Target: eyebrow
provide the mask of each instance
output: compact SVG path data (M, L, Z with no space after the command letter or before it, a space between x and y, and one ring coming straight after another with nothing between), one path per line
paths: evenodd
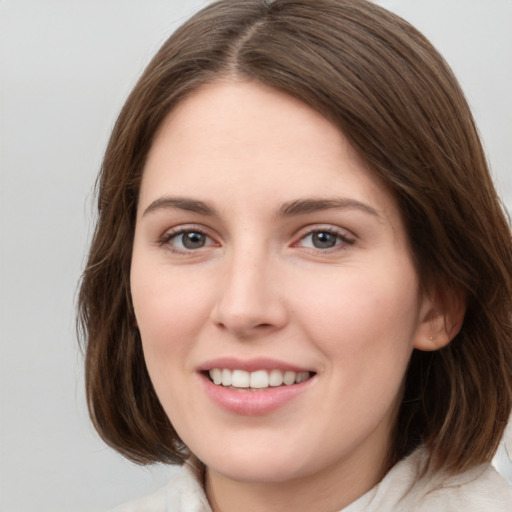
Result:
M299 199L284 203L276 212L276 217L289 217L308 214L331 209L339 209L358 210L380 219L381 217L377 210L367 204L357 200L349 198L309 198L305 199ZM218 216L218 213L214 207L206 202L184 197L177 197L165 196L155 200L144 210L143 217L158 210L177 209L188 211L207 216Z
M311 213L324 210L335 209L359 210L365 213L376 217L380 219L381 217L377 210L367 204L357 200L349 198L339 198L317 199L313 198L311 199L302 199L284 203L279 209L277 213L277 217L286 217Z
M179 209L209 216L214 216L218 214L212 206L205 202L188 198L172 197L166 196L157 199L150 204L145 210L142 216L145 216L153 212L158 210L175 209Z

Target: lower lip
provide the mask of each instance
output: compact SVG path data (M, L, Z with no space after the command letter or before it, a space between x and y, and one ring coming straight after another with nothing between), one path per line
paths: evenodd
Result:
M214 384L207 377L203 376L203 381L206 393L212 401L226 411L236 414L248 416L252 416L268 414L284 406L306 391L315 379L314 377L297 384L266 388L260 391L238 391L219 385Z

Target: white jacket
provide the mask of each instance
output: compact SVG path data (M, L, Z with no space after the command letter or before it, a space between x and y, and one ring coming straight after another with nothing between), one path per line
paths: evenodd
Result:
M490 464L485 464L461 474L453 476L447 476L441 473L420 477L421 468L425 459L425 451L420 449L393 467L380 483L340 512L512 512L512 489ZM155 493L139 500L118 507L112 512L212 512L201 485L196 477L194 469L185 464L169 484Z

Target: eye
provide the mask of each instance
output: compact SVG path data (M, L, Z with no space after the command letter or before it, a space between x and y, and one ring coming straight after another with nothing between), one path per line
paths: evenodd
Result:
M343 244L353 244L354 240L343 233L330 229L320 229L311 231L302 237L296 245L307 248L325 251L334 248Z
M216 244L207 234L197 229L179 229L181 230L166 233L160 241L160 245L167 245L177 252L182 252L193 251Z
M328 232L322 231L318 231L320 232L315 232L308 235L303 240L309 239L309 243L314 247L318 249L326 249L334 247L339 241L339 237L335 234Z
M207 241L207 237L202 233L193 231L189 231L180 234L173 237L177 244L189 250L198 249L205 246Z

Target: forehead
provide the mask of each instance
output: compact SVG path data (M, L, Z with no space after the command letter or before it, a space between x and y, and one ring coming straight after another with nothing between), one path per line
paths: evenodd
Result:
M362 161L337 128L320 114L301 101L285 93L255 81L232 81L216 82L204 85L178 104L165 119L156 136L150 154L150 159L155 153L174 152L174 157L186 155L189 160L203 156L230 159L240 155L240 165L249 165L249 158L263 159L270 153L286 148L300 140L302 145L288 154L288 158L303 158L314 150L316 156L335 157L335 150L341 151L362 166Z
M281 203L305 197L349 196L353 199L373 203L376 209L385 211L397 209L391 195L341 133L330 121L304 103L287 94L253 81L221 81L201 87L176 106L163 122L155 138L145 166L140 196L141 207L164 194L192 196L197 199L211 201L224 201L232 205L240 204L247 207L257 200L265 199L264 203L278 208Z

